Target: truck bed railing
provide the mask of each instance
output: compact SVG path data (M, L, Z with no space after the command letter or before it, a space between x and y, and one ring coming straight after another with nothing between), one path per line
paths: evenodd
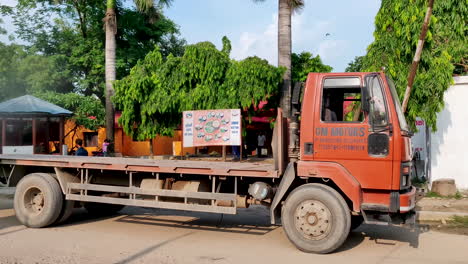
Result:
M82 170L80 183L70 182L66 183L65 195L67 200L102 203L117 204L122 205L181 210L188 210L192 211L229 214L236 214L237 202L237 179L235 176L234 185L234 193L223 193L215 192L216 177L212 176L212 192L196 192L179 190L161 189L145 189L138 187L132 185L133 173L129 173L130 186L118 186L88 183L88 175L87 170ZM112 196L100 195L103 193L114 194L118 194L118 197Z

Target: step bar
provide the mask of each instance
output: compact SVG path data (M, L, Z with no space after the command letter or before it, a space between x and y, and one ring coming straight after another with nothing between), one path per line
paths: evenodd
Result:
M77 201L102 203L115 204L130 206L184 210L202 212L230 214L236 214L237 202L237 195L234 193L196 192L191 192L175 190L157 189L142 189L134 186L130 187L92 184L84 183L74 183L68 182L66 190L66 199ZM120 198L114 197L89 195L87 191L98 191L110 193L118 193L129 196ZM229 201L232 206L218 206L216 201ZM201 204L193 203L194 200L211 200L211 204ZM183 202L164 201L165 198L183 198ZM142 194L146 197L150 196L152 199L141 199Z

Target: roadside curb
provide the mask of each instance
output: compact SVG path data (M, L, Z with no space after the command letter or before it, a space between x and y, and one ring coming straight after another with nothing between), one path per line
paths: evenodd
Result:
M468 217L468 213L456 212L447 212L427 211L417 211L416 214L416 220L419 221L436 221L449 220L455 216L466 217Z
M14 198L15 188L16 187L1 187L0 190L0 198L3 199L12 199Z

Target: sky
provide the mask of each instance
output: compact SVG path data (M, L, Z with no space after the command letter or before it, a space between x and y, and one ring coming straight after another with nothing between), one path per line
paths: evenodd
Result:
M266 59L273 65L277 65L277 17L278 0L266 0L261 3L257 3L252 0L174 0L172 5L164 10L165 15L179 25L181 35L190 44L208 40L221 49L221 38L226 35L232 42L232 48L231 57L235 59L243 59L249 56L256 56ZM324 63L332 66L334 72L344 71L348 63L352 61L355 56L365 55L367 46L373 41L374 19L380 6L380 0L339 0L317 1L305 0L305 8L292 17L292 38L293 52L299 53L305 51L320 55ZM12 31L11 21L6 18L3 25L7 30ZM0 4L13 5L17 0L0 0ZM7 36L0 36L0 41L7 41Z

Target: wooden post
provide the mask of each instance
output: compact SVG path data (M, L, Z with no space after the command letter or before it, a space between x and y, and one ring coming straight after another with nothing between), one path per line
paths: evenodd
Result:
M153 159L154 157L153 142L154 139L149 139L149 150L150 158Z
M406 112L408 102L411 91L417 71L418 66L423 48L425 38L427 33L433 6L435 0L429 0L428 6L424 20L422 28L414 57L409 73L408 78L408 82L403 101L402 108L403 112Z
M64 118L62 117L60 117L59 122L59 149L60 147L59 153L62 155L64 155L63 151L64 135Z
M2 136L2 140L0 152L1 153L3 154L3 148L6 144L6 119L2 119L2 132L1 130Z
M226 146L222 146L222 157L223 161L226 161Z
M46 148L47 154L51 154L49 153L51 152L49 148L50 146L50 134L49 136L50 128L50 122L49 117L46 117L46 126L47 128L45 132L46 144Z
M244 144L243 146L242 138L241 138L240 153L240 161L242 161L243 155L243 150Z
M36 154L37 134L36 136L37 132L36 124L36 120L33 116L32 121L32 140L33 150L33 154Z

